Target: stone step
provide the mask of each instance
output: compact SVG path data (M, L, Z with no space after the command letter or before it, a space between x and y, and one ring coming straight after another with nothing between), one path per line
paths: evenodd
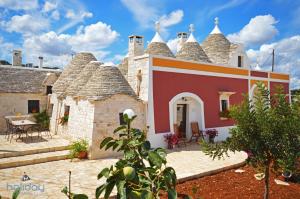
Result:
M2 153L0 153L0 159L4 158L15 157L27 155L31 155L35 154L51 152L67 150L70 147L67 145L59 145L57 146L45 146L38 148L31 148L25 149L21 151L13 151Z
M62 151L58 151L42 153L33 154L21 156L11 157L4 158L0 159L0 169L2 169L14 167L29 165L41 163L54 161L68 159L69 150L63 150Z

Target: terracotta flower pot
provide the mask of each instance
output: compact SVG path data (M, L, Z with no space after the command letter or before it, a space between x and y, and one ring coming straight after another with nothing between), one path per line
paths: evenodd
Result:
M86 159L88 154L87 153L86 151L83 151L78 153L78 158L81 159Z

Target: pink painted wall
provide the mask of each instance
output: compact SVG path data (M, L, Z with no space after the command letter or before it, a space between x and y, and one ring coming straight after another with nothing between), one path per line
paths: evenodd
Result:
M248 79L240 79L199 75L176 73L157 71L153 71L153 89L154 107L155 129L156 133L169 132L169 101L178 94L184 92L190 92L196 94L203 100L204 104L205 126L207 128L230 126L234 124L232 120L220 120L219 114L220 108L219 95L219 91L237 92L230 96L230 104L233 105L241 102L243 98L242 93L247 93L248 89Z

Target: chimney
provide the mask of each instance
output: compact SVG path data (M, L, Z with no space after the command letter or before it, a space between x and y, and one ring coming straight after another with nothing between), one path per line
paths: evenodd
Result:
M22 51L20 50L13 50L12 59L12 66L22 66Z
M185 42L186 42L188 34L185 32L181 32L177 33L178 42L177 45L177 52L179 52L179 51L182 47Z
M40 62L39 64L39 68L42 68L43 66L43 57L41 56L38 57Z
M128 54L128 57L132 57L139 56L144 54L144 47L143 36L131 35L133 36L129 36Z

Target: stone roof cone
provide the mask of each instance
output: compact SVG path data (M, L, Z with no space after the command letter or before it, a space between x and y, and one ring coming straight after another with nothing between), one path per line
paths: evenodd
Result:
M230 50L231 43L230 42L223 34L220 30L218 26L219 22L219 20L216 16L215 21L215 26L213 30L209 35L204 41L202 44L203 49L209 58L213 63L222 64L228 64L228 62Z
M174 57L173 53L171 51L165 42L164 42L159 33L160 27L159 21L158 23L157 21L155 25L156 30L156 34L155 35L149 44L145 52L146 53L154 55L159 55L167 57Z
M87 64L92 61L96 61L96 59L93 54L85 52L81 52L77 54L76 54L74 58L71 61L66 67L58 79L55 83L53 87L53 92L55 93L62 94L67 88L77 77Z
M100 67L102 63L98 61L91 61L91 62L87 64L78 76L68 88L66 89L65 94L67 96L75 96L85 85L88 81L89 79L97 69L98 68Z
M183 45L179 52L177 53L176 58L188 60L204 62L211 62L206 54L193 35L194 30L194 26L192 23L190 26L190 35L188 39Z
M93 100L103 100L108 98L116 94L123 94L135 97L137 97L135 93L130 86L118 68L113 66L103 66L103 65L98 67L96 71L94 71L93 75L88 81L82 89L78 92L77 97L82 97L87 98Z

